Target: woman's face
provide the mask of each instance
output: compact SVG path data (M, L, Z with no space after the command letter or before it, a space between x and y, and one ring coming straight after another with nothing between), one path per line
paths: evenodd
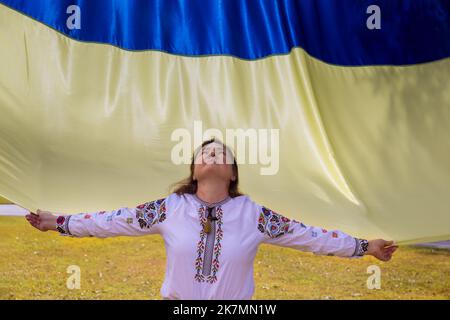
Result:
M194 160L194 178L199 181L209 178L219 178L227 181L234 180L233 168L232 168L234 160L233 157L221 143L213 142L202 147L197 153Z

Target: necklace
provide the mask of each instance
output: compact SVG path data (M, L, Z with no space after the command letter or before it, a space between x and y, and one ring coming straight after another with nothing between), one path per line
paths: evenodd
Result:
M210 207L212 208L208 208L208 216L204 225L203 230L204 232L208 234L209 233L212 231L212 225L211 221L215 221L218 220L217 217L213 216L212 214L214 207Z

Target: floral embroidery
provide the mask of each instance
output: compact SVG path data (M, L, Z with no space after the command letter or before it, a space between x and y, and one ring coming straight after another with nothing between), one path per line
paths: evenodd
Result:
M272 238L278 237L288 232L289 232L289 228L291 220L263 206L258 221L258 229L260 232L265 234Z
M57 231L64 235L71 235L71 234L68 228L68 224L71 217L70 215L66 216L58 216L58 217L56 221L56 225Z
M355 251L353 255L354 256L362 256L367 252L368 248L368 240L364 239L354 238L356 243L355 247Z
M195 267L197 271L195 278L198 282L204 282L205 280L203 274L201 273L203 262L203 256L205 249L205 244L204 240L206 236L206 234L203 230L206 223L206 218L204 214L205 210L205 206L200 206L198 212L201 226L200 239L198 242L197 247L197 253L198 255L195 261Z
M142 204L136 207L136 217L138 221L141 228L149 228L157 223L163 222L166 218L166 213L165 198L160 199Z
M212 263L211 275L209 276L208 277L207 282L212 283L213 283L218 280L216 274L220 266L219 259L219 258L221 251L222 246L221 245L221 241L223 237L222 224L223 223L222 218L223 213L221 208L219 205L216 209L216 216L218 220L217 219L216 226L217 226L215 242L213 254L214 257Z
M211 274L207 276L202 274L203 263L203 259L205 251L205 244L206 234L204 231L204 227L206 223L205 210L205 206L200 206L198 211L201 227L200 235L200 239L197 245L197 253L198 255L195 261L195 265L196 273L194 277L198 282L206 282L211 284L217 281L217 273L220 266L219 257L221 253L222 246L221 241L223 237L223 232L222 228L223 220L222 221L223 213L221 207L219 206L216 207L216 225L215 242L213 250L213 258L211 268Z

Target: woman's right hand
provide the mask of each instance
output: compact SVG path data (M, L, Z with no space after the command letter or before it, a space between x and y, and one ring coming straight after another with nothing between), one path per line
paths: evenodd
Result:
M34 213L30 212L29 214L25 216L29 223L34 227L41 231L47 231L49 230L56 231L56 224L57 216L54 214L50 212L46 211L42 211L38 209L36 213Z

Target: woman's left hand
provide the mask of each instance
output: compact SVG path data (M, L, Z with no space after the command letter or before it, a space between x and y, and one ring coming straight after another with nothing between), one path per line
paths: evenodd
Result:
M367 252L364 254L369 255L371 255L382 261L389 261L392 257L393 253L395 252L398 247L399 246L395 246L393 241L388 241L381 239L374 239L376 240L371 240L367 243L369 243Z

